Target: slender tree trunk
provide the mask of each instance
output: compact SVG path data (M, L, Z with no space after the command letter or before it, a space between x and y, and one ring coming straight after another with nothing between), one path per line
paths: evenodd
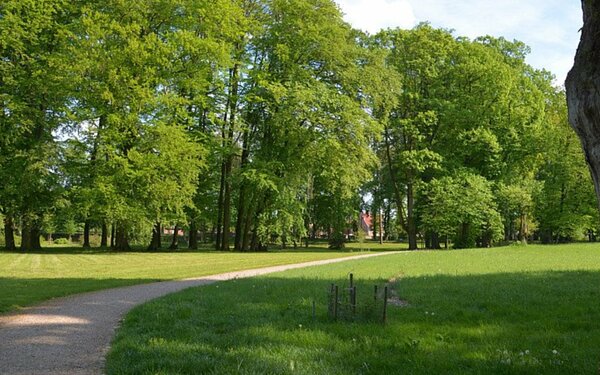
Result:
M394 170L392 157L391 154L391 147L387 128L386 126L384 137L387 163L390 175L391 182L393 187L394 197L395 198L401 227L408 233L409 229L404 215L403 198L398 185L396 175L396 171Z
M413 184L408 182L407 187L407 227L408 231L407 231L409 243L409 250L415 250L418 248L417 239L417 233L416 224L414 218L414 199Z
M223 204L224 200L225 180L225 162L223 162L221 166L220 191L219 189L218 208L217 218L216 233L216 250L221 250L221 246L222 236L221 238L223 223Z
M17 250L16 249L16 248L14 236L14 225L12 217L13 216L7 215L4 218L4 229L5 245L5 249L11 251Z
M230 178L231 174L233 161L231 157L228 157L225 167L225 182L223 198L223 224L222 231L221 250L225 251L229 251L230 230L231 224L231 199L232 187Z
M242 251L248 251L250 243L250 239L251 239L250 235L252 223L252 219L251 221L252 216L250 211L246 211L245 217L242 229L243 231L242 241L240 249Z
M242 181L240 189L239 198L238 196L237 214L234 249L239 251L243 249L243 239L245 230L244 228L244 224L246 220L246 205L247 187L246 183ZM249 154L248 147L249 137L249 133L246 129L244 132L243 148L241 160L241 170L244 170Z
M179 226L176 224L174 227L173 237L172 238L171 245L169 246L169 250L177 250L178 248L178 238Z
M569 122L580 138L593 180L597 197L600 205L600 36L600 0L582 0L583 16L583 26L581 30L581 37L575 58L574 66L569 73L565 83L569 113Z
M156 222L153 227L151 241L148 247L148 251L156 251L160 249L162 244L161 243L161 224L160 222Z
M383 242L383 235L384 237L383 230L383 211L381 207L379 210L380 215L379 222L379 242L382 246Z
M222 244L223 250L229 250L229 242L231 222L231 200L232 188L231 179L233 163L233 155L228 155L226 167L227 175L224 197L223 236L223 242ZM237 113L238 101L239 79L239 66L236 62L231 71L231 86L229 102L230 107L229 110L229 128L228 141L231 143L234 137Z
M391 210L391 206L389 203L385 205L385 212L384 221L383 225L384 225L383 229L384 235L385 240L389 240L390 234L390 224Z
M189 238L188 245L189 249L196 250L198 249L198 229L196 223L196 221L192 219L189 224Z
M111 249L115 249L116 245L116 227L114 223L115 222L111 223L111 236L110 247Z
M89 219L84 221L84 232L83 234L84 238L83 244L83 248L90 248L90 220Z
M101 233L101 238L100 247L105 248L107 247L108 243L108 230L107 225L105 221L102 222Z

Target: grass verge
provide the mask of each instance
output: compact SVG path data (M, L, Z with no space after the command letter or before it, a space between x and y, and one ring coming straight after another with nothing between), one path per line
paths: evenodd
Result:
M600 359L600 307L598 303L600 279L600 247L596 245L568 245L551 247L536 246L462 251L408 253L290 271L258 278L232 281L188 290L159 299L134 309L127 317L117 335L107 359L107 373L112 374L218 374L229 373L252 374L386 374L395 373L424 374L536 374L597 373ZM353 272L359 287L359 303L371 297L373 285L398 276L397 293L410 305L390 308L387 325L367 321L335 322L327 318L326 295L331 282L343 284L349 272ZM312 300L317 302L316 320L312 319Z
M157 253L139 252L116 252L97 250L83 250L79 248L52 248L37 252L20 253L16 252L0 252L0 313L6 312L30 305L52 298L83 292L148 282L186 278L254 268L349 256L358 254L354 251L336 252L314 249L291 251L279 251L260 253L202 252L161 252Z

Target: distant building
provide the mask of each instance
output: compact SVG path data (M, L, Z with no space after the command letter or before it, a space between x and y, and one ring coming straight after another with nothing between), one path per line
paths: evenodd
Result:
M366 239L372 239L373 237L373 228L372 217L368 211L365 212L360 212L360 217L359 224L361 231L362 229Z
M165 228L167 227L163 228L163 234L166 235L173 235L174 233L174 228ZM178 229L178 236L184 236L184 232L183 229Z

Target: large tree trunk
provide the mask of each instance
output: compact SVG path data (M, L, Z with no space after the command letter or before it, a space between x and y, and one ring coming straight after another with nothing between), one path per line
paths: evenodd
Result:
M38 223L36 223L27 219L23 219L23 224L22 237L20 251L37 250L41 249L40 238L41 232Z
M83 248L90 248L90 220L86 220L84 224L84 234L83 232L84 239L83 244Z
M23 224L21 236L21 241L20 250L23 251L27 251L32 249L31 224L29 220L25 218L22 220Z
M575 58L575 63L568 75L565 83L569 113L569 122L580 138L595 186L596 194L600 204L600 0L582 0L584 26L583 24L581 38Z
M151 241L147 249L149 251L156 251L160 249L161 247L161 223L157 221L153 227Z
M131 250L128 240L127 227L126 229L125 225L119 223L119 224L116 225L115 232L115 237L114 250L121 251L127 251Z
M40 250L41 248L40 238L41 234L41 230L39 224L40 223L35 223L32 225L31 232L31 245L33 250Z
M103 221L102 223L101 234L101 238L100 247L104 248L107 247L108 243L108 230L106 222Z
M16 248L14 236L14 225L12 217L10 215L6 215L4 219L4 229L5 245L5 249L11 251L16 250Z
M524 213L520 215L520 220L519 231L518 240L524 244L527 244L528 229L527 224L527 215L528 214Z

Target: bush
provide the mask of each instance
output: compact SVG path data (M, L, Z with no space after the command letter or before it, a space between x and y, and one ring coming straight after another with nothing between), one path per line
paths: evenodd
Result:
M54 244L59 245L68 245L72 243L67 239L65 238L59 238L55 240L54 239Z
M331 237L329 241L329 248L332 249L339 250L344 248L346 240L344 234L340 232L334 232L331 236Z

